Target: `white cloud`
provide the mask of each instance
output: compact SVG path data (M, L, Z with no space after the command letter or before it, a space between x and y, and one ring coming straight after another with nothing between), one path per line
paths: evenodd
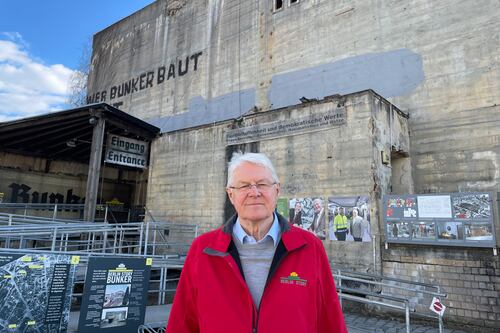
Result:
M0 33L0 122L21 118L63 109L69 107L65 104L69 93L69 81L74 71L60 64L48 65L28 53L28 45L18 33Z

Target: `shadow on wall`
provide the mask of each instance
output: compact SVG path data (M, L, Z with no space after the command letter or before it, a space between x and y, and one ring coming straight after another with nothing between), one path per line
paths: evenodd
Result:
M320 99L333 94L346 94L369 89L373 90L385 98L409 94L414 89L424 80L424 74L421 56L407 49L400 49L382 53L371 53L357 56L309 68L276 75L272 78L272 83L268 96L273 108L279 108L298 103L299 99L303 96Z
M276 75L272 79L272 83L268 93L268 97L273 109L299 104L302 96L321 99L332 94L346 94L371 89L385 98L410 94L424 79L423 65L421 56L407 49L400 49L387 52L365 54L317 66ZM213 123L230 119L236 119L250 110L256 105L256 88L251 88L226 94L207 100L200 96L191 98L188 112L166 117L148 119L147 121L160 128L162 132L166 132Z

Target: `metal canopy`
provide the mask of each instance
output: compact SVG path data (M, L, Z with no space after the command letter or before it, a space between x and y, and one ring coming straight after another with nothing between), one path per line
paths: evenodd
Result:
M99 103L62 111L50 113L38 116L0 123L0 151L17 154L41 157L50 160L59 160L74 161L88 164L90 159L92 136L95 121L99 118L103 118L106 123L106 131L104 143L108 133L146 141L150 141L159 134L160 129L107 104Z
M17 154L41 157L47 160L46 168L50 165L50 160L63 160L81 162L89 165L87 181L84 217L85 221L94 221L103 150L108 134L114 134L145 141L149 141L158 135L160 129L104 103L87 105L82 107L4 123L0 123L0 151Z

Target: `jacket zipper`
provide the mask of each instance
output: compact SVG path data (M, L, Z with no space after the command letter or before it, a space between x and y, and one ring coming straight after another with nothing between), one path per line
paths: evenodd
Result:
M252 321L253 325L252 329L252 333L257 333L258 319L258 311L255 304L254 305L252 301L253 310Z
M269 277L264 288L262 296L259 304L259 308L257 309L255 303L253 306L253 314L255 318L255 320L253 320L254 326L252 332L253 333L257 333L257 329L258 325L260 308L264 295L270 280L271 280L274 273L281 262L287 255L287 252L285 252L278 262L275 269L273 271Z
M257 331L258 317L258 313L255 304L253 304L253 301L251 301L252 305L252 333L256 333ZM238 279L242 278L236 272L233 263L226 259L225 261L229 266L232 272L233 270L234 274L236 274ZM230 255L229 256L230 258L234 260ZM238 268L238 272L239 274L240 272ZM245 287L248 288L246 285L245 283ZM249 296L250 298L252 297L250 296Z
M257 310L255 305L253 305L253 314L254 318L256 316L255 320L253 320L254 324L253 328L252 333L257 333L257 330L259 318L259 314L263 298L264 298L265 292L269 283L274 275L277 269L284 258L290 253L300 249L306 245L304 245L291 251L286 251L276 264L275 266L271 272L271 274L267 280L263 292L259 305L259 310L258 308Z

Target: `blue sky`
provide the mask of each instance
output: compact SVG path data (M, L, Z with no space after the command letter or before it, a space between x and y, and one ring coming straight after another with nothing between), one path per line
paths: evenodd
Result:
M79 67L85 47L91 44L91 39L94 34L153 2L155 0L5 0L0 3L0 122L68 108L67 101L69 79Z

